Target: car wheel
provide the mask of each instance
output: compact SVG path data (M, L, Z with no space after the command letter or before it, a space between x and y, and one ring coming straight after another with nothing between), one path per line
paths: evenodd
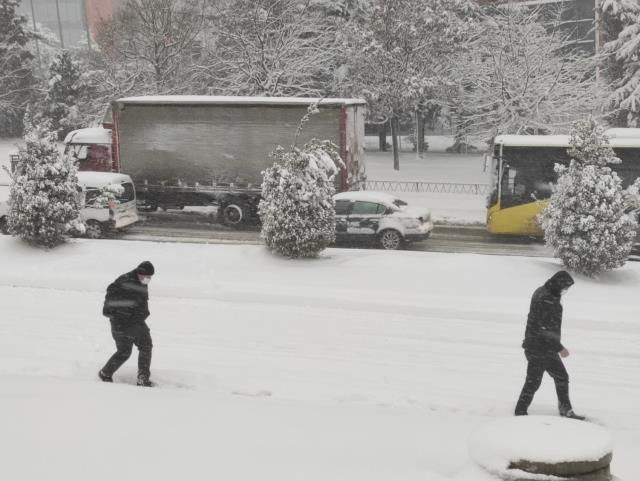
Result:
M85 225L85 237L92 239L98 239L102 237L104 233L104 229L101 223L95 220L88 220Z
M244 218L244 212L242 206L238 204L229 204L222 207L221 220L225 225L234 226L238 225L242 223Z
M402 242L402 236L398 231L389 229L382 232L379 238L381 247L387 250L397 250L400 246Z
M5 235L9 235L10 234L8 226L8 221L7 217L3 217L1 218L0 219L0 233Z

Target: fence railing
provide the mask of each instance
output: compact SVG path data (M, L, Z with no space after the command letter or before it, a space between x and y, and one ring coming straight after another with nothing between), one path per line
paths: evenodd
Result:
M460 183L438 182L424 182L367 180L366 184L366 190L398 192L413 192L459 194L486 195L490 192L490 185L486 184Z

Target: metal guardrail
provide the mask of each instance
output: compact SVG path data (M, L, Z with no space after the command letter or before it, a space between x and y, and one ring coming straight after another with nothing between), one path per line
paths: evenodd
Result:
M434 193L486 195L490 192L490 185L484 184L451 183L447 182L422 182L400 181L390 181L368 180L366 183L366 190L400 192L417 192Z

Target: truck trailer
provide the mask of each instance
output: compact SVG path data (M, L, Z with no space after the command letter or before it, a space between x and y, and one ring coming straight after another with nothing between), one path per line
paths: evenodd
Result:
M287 149L295 142L298 147L313 138L333 141L338 147L344 165L336 179L337 192L363 189L365 180L364 145L364 120L366 103L362 99L275 97L182 96L142 96L118 99L112 102L104 118L102 128L82 129L70 133L65 140L66 149L79 159L79 170L88 170L121 172L131 176L137 188L138 204L141 211L192 206L218 205L218 219L227 224L249 223L256 221L263 171L274 163L269 154L279 145ZM296 141L295 136L301 120L311 105L317 103L319 112L311 115Z

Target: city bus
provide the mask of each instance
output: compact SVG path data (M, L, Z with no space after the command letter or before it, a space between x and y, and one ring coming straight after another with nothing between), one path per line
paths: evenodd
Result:
M570 135L500 135L495 138L491 152L491 188L487 204L487 230L492 234L535 236L543 236L538 216L547 204L557 177L554 167L556 163L568 165L571 159L568 154ZM615 128L606 131L610 145L622 162L611 166L621 179L623 188L628 188L640 175L640 129L626 128Z

